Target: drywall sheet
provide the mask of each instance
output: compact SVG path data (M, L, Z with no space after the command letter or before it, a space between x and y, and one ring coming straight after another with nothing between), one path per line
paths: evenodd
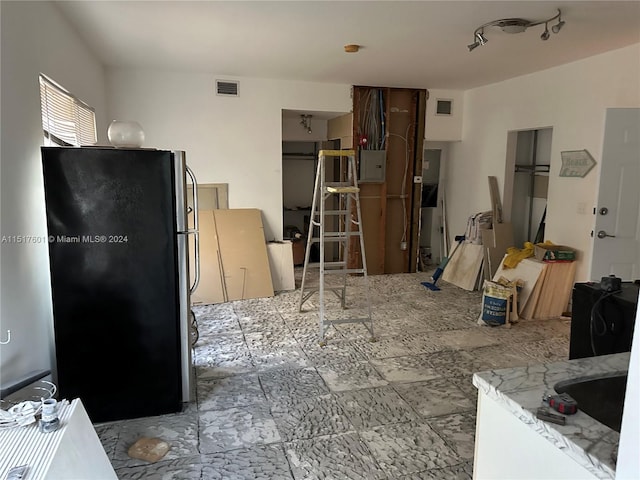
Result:
M459 287L472 292L476 287L484 256L483 247L484 246L463 242L454 253L454 254L447 264L442 275L442 279ZM451 252L455 247L455 242L450 249Z
M267 250L273 286L274 291L284 291L295 290L294 266L293 257L293 249L291 240L282 242L269 242L267 245Z
M218 244L223 282L226 292L227 301L253 298L272 297L274 293L260 209L231 209L213 211Z
M522 313L526 306L533 291L546 268L546 264L533 258L527 258L518 263L515 269L505 269L502 261L493 278L496 282L500 277L504 277L511 281L519 279L523 281L524 285L519 295L519 301L520 313Z
M513 246L513 234L512 223L494 223L492 230L481 230L485 259L485 278L490 279L494 276L500 265L508 247Z
M219 258L218 241L215 229L213 211L206 211L200 210L198 216L199 223L200 261L200 280L196 290L192 293L191 300L192 304L208 304L221 303L226 301L224 293L224 286L222 281L221 268ZM195 273L194 250L194 235L189 235L190 270L191 284Z

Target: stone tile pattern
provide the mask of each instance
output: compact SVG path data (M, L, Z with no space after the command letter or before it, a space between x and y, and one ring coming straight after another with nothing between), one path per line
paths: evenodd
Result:
M96 430L120 479L468 479L472 478L477 390L472 383L472 373L506 367L535 365L553 355L554 359L568 358L568 321L560 319L520 322L510 329L477 325L482 294L465 291L441 281L438 293L427 289L419 283L429 279L429 272L369 277L377 340L371 343L367 330L359 324L343 324L328 330L326 347L320 347L317 340L317 297L306 302L303 313L298 313L299 290L279 293L275 297L193 307L201 334L193 353L196 378L195 401L176 414L96 425ZM166 458L152 465L127 457L127 448L141 436L156 436L172 444ZM348 278L347 299L363 304L363 278ZM299 284L301 269L295 269Z

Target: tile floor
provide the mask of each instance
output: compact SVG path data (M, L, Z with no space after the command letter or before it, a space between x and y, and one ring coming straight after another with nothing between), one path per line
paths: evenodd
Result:
M96 425L96 430L120 479L464 479L471 478L474 446L476 391L471 382L472 372L568 359L569 320L522 321L510 328L477 326L481 293L467 292L441 281L442 291L434 292L419 284L430 277L425 273L369 277L377 342L370 342L366 329L360 324L344 324L328 330L326 347L320 347L317 340L317 295L305 303L303 314L296 311L300 291L282 293L270 298L195 307L201 335L193 353L197 379L196 401L177 414ZM153 465L127 457L127 448L140 436L156 436L169 442L172 448L163 460ZM328 300L336 316L357 315L363 304L363 278L349 278L348 301L352 307L343 313L335 297Z

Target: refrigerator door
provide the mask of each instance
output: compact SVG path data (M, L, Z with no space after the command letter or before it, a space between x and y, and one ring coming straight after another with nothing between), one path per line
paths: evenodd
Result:
M55 380L61 398L81 398L92 421L99 422L177 412L182 408L182 378L180 330L180 301L178 279L178 247L175 210L174 162L170 151L85 148L43 148L42 152L49 244L57 375Z
M199 273L199 249L196 223L194 230L189 230L188 223L186 176L189 175L193 184L194 200L194 208L197 209L197 183L192 173L186 164L185 153L181 151L173 151L174 166L176 209L177 242L178 252L178 277L180 301L180 339L182 358L182 398L184 402L189 402L194 398L193 391L195 384L195 378L192 363L191 334L190 330L191 322L190 294L195 288L190 285L189 256L189 242L192 238L195 243L194 247L195 253L195 276L194 285L197 285Z

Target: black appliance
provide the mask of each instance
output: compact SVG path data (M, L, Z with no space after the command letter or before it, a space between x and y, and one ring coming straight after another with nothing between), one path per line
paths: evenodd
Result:
M42 147L42 155L49 247L55 354L53 378L57 385L59 398L80 398L93 422L99 422L148 416L180 411L183 403L191 399L192 381L191 348L189 335L190 315L190 295L187 239L194 232L187 229L186 175L190 175L196 192L195 179L185 163L184 153L149 149L77 148Z
M572 314L569 358L574 359L630 351L633 335L639 291L640 286L636 283L630 282L622 282L620 292L609 292L601 288L600 283L589 282L574 284L572 299Z

